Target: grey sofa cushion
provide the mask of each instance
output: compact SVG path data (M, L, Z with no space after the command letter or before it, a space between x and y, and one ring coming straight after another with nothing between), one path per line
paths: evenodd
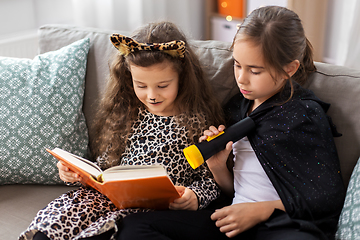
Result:
M48 203L62 194L76 188L74 187L55 185L22 185L4 185L0 186L0 240L13 240L17 239L21 232L26 229L39 210L45 207Z
M335 141L339 155L342 173L346 185L347 185L354 167L360 155L360 103L359 99L360 93L360 71L355 70L340 66L322 63L316 63L317 71L312 74L306 87L314 91L317 96L324 101L330 103L331 106L328 112L342 137L335 138Z
M234 95L239 92L237 85L234 79L232 52L230 49L231 43L218 41L206 41L194 40L190 42L195 52L199 57L201 63L203 67L205 73L210 81L215 93L215 95L222 104L224 104Z

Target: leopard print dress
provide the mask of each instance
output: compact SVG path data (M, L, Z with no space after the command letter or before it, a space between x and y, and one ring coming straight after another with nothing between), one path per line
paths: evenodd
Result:
M191 143L186 138L187 130L183 127L179 126L174 117L167 117L157 116L145 110L141 110L137 121L133 124L132 131L127 148L122 156L122 165L128 165L141 164L145 165L160 164L164 166L174 184L185 186L194 191L198 198L199 202L199 209L206 207L211 201L217 198L219 194L219 190L209 171L206 167L202 166L194 170L190 167L181 151ZM118 231L116 223L129 214L151 210L147 209L134 208L118 210L111 201L97 191L90 188L80 187L79 189L70 191L62 195L47 205L44 209L40 210L28 228L20 235L19 239L24 240L28 240L32 239L36 232L40 231L47 235L50 239L79 239L101 234L115 228L115 233L112 237L113 240L117 231ZM103 157L98 159L98 164L101 165L106 159L106 153ZM198 124L197 119L193 118L188 120L194 124Z

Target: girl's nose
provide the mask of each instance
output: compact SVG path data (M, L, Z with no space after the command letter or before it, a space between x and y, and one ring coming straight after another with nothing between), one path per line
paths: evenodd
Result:
M238 71L237 74L237 78L236 80L238 83L245 84L247 80L246 78L246 74L242 71Z
M149 89L149 91L147 95L149 100L152 101L154 100L152 99L156 99L157 95L156 91L152 89Z

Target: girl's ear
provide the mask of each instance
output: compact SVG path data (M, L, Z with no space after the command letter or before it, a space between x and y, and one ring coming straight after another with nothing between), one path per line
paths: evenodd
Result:
M298 69L300 65L300 64L299 60L295 60L293 61L288 64L283 67L285 68L283 68L286 73L291 77L295 74Z

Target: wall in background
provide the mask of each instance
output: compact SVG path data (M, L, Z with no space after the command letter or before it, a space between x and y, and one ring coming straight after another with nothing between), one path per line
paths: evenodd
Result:
M204 39L205 32L204 25L205 20L203 7L206 0L114 0L8 0L0 0L0 56L21 57L31 58L37 54L37 48L33 49L36 44L37 38L36 34L39 27L45 24L67 24L90 27L119 30L131 32L143 24L153 21L167 20L175 22L185 33L189 38L198 39ZM16 49L17 46L22 46L22 49ZM20 53L27 48L26 52Z
M83 26L122 30L131 32L136 28L150 21L163 20L169 20L174 22L180 26L189 37L196 39L205 39L206 23L205 10L205 6L208 0L94 0L0 0L0 45L3 44L4 50L11 49L7 46L19 46L22 44L15 42L21 38L28 39L27 43L32 45L36 44L36 33L38 28L42 25L51 23L66 24L71 24ZM340 60L342 51L344 51L338 46L344 37L341 32L345 25L342 19L346 14L344 10L350 3L356 0L328 0L325 36L323 47L323 61L335 64L343 64ZM248 6L250 9L254 2L263 2L267 4L277 4L283 5L286 0L248 0ZM28 51L23 57L31 57L36 53L36 49L33 51ZM9 54L0 49L0 55L4 55ZM24 50L28 47L23 45ZM15 57L19 57L17 52Z
M360 0L249 0L245 1L247 14L259 6L272 5L277 5L287 7L297 12L302 20L306 34L314 48L314 60L354 68L360 70L360 44L358 44L360 37L360 16L358 13L360 10ZM236 31L236 24L241 23L242 19L234 18L230 23L225 19L225 15L221 15L217 13L218 0L209 0L205 2L207 6L206 15L207 20L206 23L207 37L224 41L231 41ZM219 2L225 2L228 0L222 0Z
M39 26L48 23L71 24L73 21L73 15L71 5L73 0L58 0L54 1L42 0L0 0L0 56L14 57L33 58L38 52L37 48L38 44L37 33Z
M326 35L324 43L324 48L323 53L324 51L323 60L326 62L334 64L337 64L337 46L339 43L339 38L340 18L341 14L342 16L342 11L344 2L340 0L328 0L327 17L326 26L326 30L325 28Z
M203 6L205 0L122 0L23 0L0 0L0 40L24 32L36 32L39 26L50 23L69 24L74 24L82 26L115 29L126 31L132 31L136 28L150 21L167 20L173 21L179 25L185 32L195 38L200 39L204 38L204 13Z
M73 20L73 15L71 5L73 0L54 0L50 1L46 0L0 0L0 39L2 39L24 33L37 32L38 27L46 23L61 23L70 24Z

